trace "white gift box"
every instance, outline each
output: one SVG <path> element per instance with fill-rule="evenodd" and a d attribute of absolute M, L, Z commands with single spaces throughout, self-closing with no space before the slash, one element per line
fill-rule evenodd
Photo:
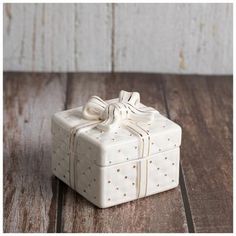
<path fill-rule="evenodd" d="M 179 164 L 181 137 L 182 132 L 180 126 L 163 116 L 156 110 L 140 103 L 139 93 L 121 91 L 118 99 L 113 99 L 105 102 L 101 98 L 94 96 L 89 100 L 85 106 L 56 113 L 52 119 L 52 138 L 53 142 L 52 165 L 53 174 L 60 179 L 92 203 L 101 208 L 105 208 L 175 188 L 179 182 Z"/>

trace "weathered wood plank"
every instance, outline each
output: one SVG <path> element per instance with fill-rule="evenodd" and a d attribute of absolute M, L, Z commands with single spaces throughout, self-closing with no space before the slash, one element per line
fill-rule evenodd
<path fill-rule="evenodd" d="M 232 197 L 233 193 L 232 184 L 233 179 L 232 166 L 232 140 L 233 130 L 232 123 L 233 111 L 232 107 L 233 103 L 232 96 L 233 92 L 232 77 L 196 77 L 194 76 L 182 78 L 182 76 L 172 77 L 166 77 L 165 84 L 166 95 L 170 117 L 182 126 L 183 132 L 181 156 L 183 171 L 194 227 L 196 232 L 233 232 L 233 215 Z"/>
<path fill-rule="evenodd" d="M 52 177 L 51 166 L 51 139 L 50 124 L 52 113 L 64 109 L 66 82 L 66 75 L 46 74 L 8 73 L 4 74 L 4 175 L 3 179 L 4 187 L 4 219 L 3 224 L 4 232 L 55 232 L 57 217 L 57 200 L 58 196 L 57 191 L 58 187 L 58 183 L 55 177 Z"/>
<path fill-rule="evenodd" d="M 232 4 L 161 4 L 153 3 L 151 4 L 115 4 L 114 36 L 115 48 L 114 58 L 115 70 L 121 72 L 127 71 L 144 72 L 194 74 L 232 74 L 233 63 L 233 9 Z"/>
<path fill-rule="evenodd" d="M 29 71 L 52 72 L 87 71 L 111 71 L 111 27 L 112 23 L 111 18 L 111 5 L 107 4 L 4 4 L 4 71 Z"/>
<path fill-rule="evenodd" d="M 111 4 L 16 4 L 4 4 L 4 26 L 4 71 L 31 71 L 64 72 L 99 71 L 110 72 L 112 63 L 116 71 L 131 71 L 165 73 L 232 74 L 233 48 L 233 8 L 231 4 L 115 4 L 113 13 Z"/>
<path fill-rule="evenodd" d="M 156 195 L 110 208 L 106 209 L 99 209 L 70 189 L 64 186 L 65 194 L 64 196 L 62 216 L 62 231 L 67 232 L 188 232 L 180 188 L 179 187 L 173 190 Z M 69 93 L 68 107 L 73 107 L 84 104 L 90 96 L 95 94 L 106 99 L 117 97 L 121 88 L 128 91 L 135 90 L 140 91 L 142 102 L 148 105 L 158 108 L 162 113 L 166 112 L 161 82 L 160 79 L 156 79 L 151 76 L 144 77 L 141 75 L 117 75 L 113 78 L 103 75 L 96 75 L 78 76 L 74 74 L 69 81 Z"/>
<path fill-rule="evenodd" d="M 74 4 L 75 18 L 75 27 L 74 38 L 75 50 L 75 67 L 70 70 L 74 72 L 79 72 L 83 71 L 88 72 L 111 72 L 111 63 L 112 37 L 111 39 L 112 31 L 112 11 L 111 4 L 96 4 Z"/>

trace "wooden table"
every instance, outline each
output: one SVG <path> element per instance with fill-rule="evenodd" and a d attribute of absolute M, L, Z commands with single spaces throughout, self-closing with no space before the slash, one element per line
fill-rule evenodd
<path fill-rule="evenodd" d="M 233 228 L 232 223 L 233 214 L 232 199 L 232 139 L 233 95 L 232 76 L 193 76 L 146 74 L 46 74 L 24 73 L 4 73 L 4 232 L 232 232 Z M 86 102 L 91 95 L 98 95 L 105 99 L 116 97 L 121 89 L 129 91 L 139 91 L 141 95 L 141 101 L 148 106 L 152 106 L 182 126 L 183 132 L 181 151 L 180 184 L 176 189 L 107 209 L 99 209 L 95 207 L 52 175 L 51 168 L 51 144 L 50 123 L 52 114 L 59 111 L 82 105 Z"/>

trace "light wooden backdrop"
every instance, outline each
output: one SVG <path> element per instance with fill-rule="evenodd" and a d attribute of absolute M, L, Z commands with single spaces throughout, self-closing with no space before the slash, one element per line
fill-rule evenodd
<path fill-rule="evenodd" d="M 233 10 L 232 4 L 4 4 L 4 71 L 32 71 L 55 72 L 80 72 L 84 71 L 91 72 L 143 72 L 197 74 L 232 74 L 233 48 Z"/>

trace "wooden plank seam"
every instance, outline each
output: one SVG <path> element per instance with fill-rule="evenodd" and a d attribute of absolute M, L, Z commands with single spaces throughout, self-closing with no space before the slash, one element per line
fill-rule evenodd
<path fill-rule="evenodd" d="M 57 179 L 58 183 L 59 181 L 58 193 L 58 197 L 57 216 L 56 227 L 56 231 L 57 233 L 61 233 L 62 231 L 62 221 L 63 207 L 64 191 L 66 190 L 66 186 L 65 185 L 61 180 Z M 65 97 L 64 110 L 67 110 L 68 108 L 67 103 L 68 105 L 69 91 L 69 85 L 70 77 L 68 73 L 67 72 L 66 85 L 66 90 Z"/>
<path fill-rule="evenodd" d="M 193 233 L 195 232 L 194 227 L 193 221 L 192 214 L 189 201 L 187 192 L 186 187 L 186 186 L 183 174 L 183 170 L 181 162 L 181 159 L 180 162 L 180 176 L 179 183 L 181 191 L 183 203 L 184 203 L 184 207 L 186 216 L 187 224 L 189 233 Z M 171 118 L 168 105 L 166 94 L 164 79 L 162 77 L 161 82 L 163 89 L 163 93 L 164 99 L 167 115 L 167 116 L 170 120 Z"/>
<path fill-rule="evenodd" d="M 112 7 L 111 12 L 112 10 L 111 14 L 112 12 L 112 20 L 111 35 L 111 72 L 114 73 L 115 69 L 115 3 L 112 3 Z"/>

